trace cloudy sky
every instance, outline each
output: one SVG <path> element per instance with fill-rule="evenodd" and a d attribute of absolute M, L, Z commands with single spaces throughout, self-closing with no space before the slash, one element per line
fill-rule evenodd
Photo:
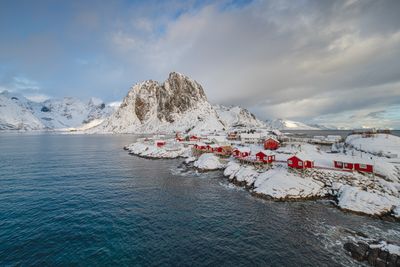
<path fill-rule="evenodd" d="M 213 1 L 73 1 L 33 1 L 0 1 L 0 90 L 18 91 L 36 100 L 52 97 L 74 96 L 83 99 L 95 96 L 108 102 L 122 100 L 131 84 L 148 79 L 164 81 L 170 71 L 177 71 L 192 77 L 202 84 L 211 102 L 230 105 L 240 105 L 249 109 L 261 118 L 284 118 L 306 122 L 344 126 L 371 126 L 400 128 L 400 1 L 360 0 L 322 1 L 318 0 L 236 1 L 231 0 Z"/>

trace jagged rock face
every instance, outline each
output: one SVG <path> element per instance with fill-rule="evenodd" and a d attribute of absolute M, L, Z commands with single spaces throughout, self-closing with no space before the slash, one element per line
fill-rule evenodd
<path fill-rule="evenodd" d="M 167 81 L 162 84 L 154 81 L 147 81 L 135 86 L 124 100 L 125 105 L 134 104 L 136 117 L 143 123 L 150 118 L 152 114 L 156 114 L 158 119 L 161 121 L 174 122 L 174 118 L 176 114 L 181 114 L 196 106 L 199 101 L 208 101 L 200 84 L 178 73 L 171 73 Z M 134 101 L 130 101 L 133 97 Z"/>
<path fill-rule="evenodd" d="M 123 132 L 132 132 L 136 133 L 143 132 L 151 132 L 164 131 L 169 132 L 176 131 L 185 131 L 196 126 L 196 122 L 201 122 L 205 125 L 209 126 L 213 129 L 222 129 L 224 125 L 219 120 L 218 116 L 213 108 L 208 102 L 202 86 L 195 81 L 181 74 L 173 72 L 164 83 L 160 83 L 150 80 L 137 84 L 131 88 L 117 112 L 107 120 L 104 124 L 100 126 L 100 131 Z"/>

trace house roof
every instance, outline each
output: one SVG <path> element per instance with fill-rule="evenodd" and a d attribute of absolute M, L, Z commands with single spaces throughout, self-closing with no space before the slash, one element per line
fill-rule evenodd
<path fill-rule="evenodd" d="M 248 147 L 236 147 L 235 150 L 238 150 L 240 152 L 246 152 L 250 153 L 251 151 L 252 150 Z"/>
<path fill-rule="evenodd" d="M 201 146 L 208 146 L 204 143 L 199 142 L 194 145 Z"/>
<path fill-rule="evenodd" d="M 265 140 L 265 141 L 270 140 L 272 140 L 278 143 L 280 143 L 278 140 L 272 137 L 267 137 Z"/>
<path fill-rule="evenodd" d="M 294 155 L 287 159 L 290 159 L 294 157 L 296 157 L 302 161 L 312 161 L 313 163 L 313 160 L 308 157 L 311 157 L 307 154 L 303 153 L 299 152 L 301 153 L 298 153 Z"/>
<path fill-rule="evenodd" d="M 252 139 L 252 138 L 257 139 L 261 138 L 261 135 L 258 133 L 250 134 L 246 133 L 242 133 L 240 136 L 241 138 L 245 138 Z"/>
<path fill-rule="evenodd" d="M 261 150 L 259 151 L 255 154 L 262 153 L 267 156 L 272 156 L 276 154 L 272 153 L 270 152 L 272 151 L 266 150 Z"/>

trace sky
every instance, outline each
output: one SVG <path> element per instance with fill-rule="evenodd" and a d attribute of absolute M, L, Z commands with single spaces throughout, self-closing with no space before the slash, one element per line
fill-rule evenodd
<path fill-rule="evenodd" d="M 247 108 L 262 119 L 282 118 L 305 122 L 343 127 L 387 127 L 400 129 L 400 0 L 332 0 L 328 1 L 288 0 L 264 1 L 255 0 L 187 1 L 138 1 L 116 0 L 110 1 L 6 0 L 0 2 L 0 91 L 7 90 L 21 93 L 37 101 L 52 97 L 58 98 L 68 96 L 87 99 L 93 96 L 109 102 L 122 100 L 133 84 L 148 79 L 164 81 L 172 70 L 182 73 L 196 80 L 203 86 L 210 102 L 217 104 L 238 105 Z"/>

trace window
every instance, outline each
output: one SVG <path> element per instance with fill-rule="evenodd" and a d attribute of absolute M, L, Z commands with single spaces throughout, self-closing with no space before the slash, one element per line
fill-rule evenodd
<path fill-rule="evenodd" d="M 367 167 L 368 166 L 364 164 L 360 164 L 359 167 L 363 169 L 366 169 Z"/>
<path fill-rule="evenodd" d="M 293 160 L 288 160 L 288 164 L 291 164 L 289 165 L 293 164 L 292 161 Z"/>
<path fill-rule="evenodd" d="M 337 167 L 343 168 L 343 162 L 336 162 Z"/>
<path fill-rule="evenodd" d="M 303 162 L 299 161 L 298 165 L 301 166 L 303 166 Z"/>

